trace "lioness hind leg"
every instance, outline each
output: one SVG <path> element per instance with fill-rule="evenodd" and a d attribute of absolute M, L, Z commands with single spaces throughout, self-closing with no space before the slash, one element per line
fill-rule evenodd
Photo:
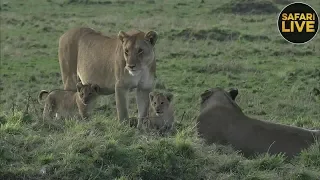
<path fill-rule="evenodd" d="M 59 46 L 59 61 L 62 79 L 63 84 L 64 86 L 64 90 L 76 90 L 77 76 L 77 55 L 76 44 L 72 43 L 67 43 L 67 41 L 63 37 L 60 39 Z"/>

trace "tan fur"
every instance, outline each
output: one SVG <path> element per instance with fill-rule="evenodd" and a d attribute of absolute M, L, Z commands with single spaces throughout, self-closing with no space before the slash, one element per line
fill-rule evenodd
<path fill-rule="evenodd" d="M 213 88 L 201 94 L 201 111 L 197 121 L 198 122 L 197 127 L 199 134 L 209 143 L 231 144 L 235 149 L 240 150 L 246 156 L 250 156 L 256 153 L 264 153 L 269 152 L 270 154 L 285 153 L 287 157 L 291 158 L 300 153 L 302 149 L 308 148 L 311 144 L 315 142 L 315 137 L 320 137 L 320 131 L 316 130 L 311 130 L 259 120 L 248 117 L 244 114 L 239 106 L 234 101 L 238 93 L 238 90 L 234 89 L 229 92 L 227 92 L 220 88 Z"/>
<path fill-rule="evenodd" d="M 49 118 L 53 119 L 55 115 L 58 118 L 68 118 L 80 115 L 84 119 L 88 117 L 88 112 L 91 108 L 93 104 L 94 99 L 98 96 L 99 88 L 97 85 L 90 85 L 92 84 L 83 85 L 80 81 L 76 86 L 78 91 L 64 90 L 54 90 L 50 92 L 43 90 L 39 93 L 39 100 L 40 104 L 43 100 L 44 102 L 43 119 Z M 43 94 L 48 94 L 44 100 L 43 98 Z"/>
<path fill-rule="evenodd" d="M 59 60 L 64 88 L 66 90 L 71 90 L 75 88 L 75 84 L 80 80 L 84 83 L 93 83 L 100 86 L 102 94 L 107 95 L 115 93 L 116 99 L 116 104 L 118 119 L 122 121 L 128 119 L 127 94 L 130 89 L 137 88 L 137 101 L 139 117 L 138 127 L 141 127 L 141 120 L 148 115 L 149 99 L 149 93 L 152 91 L 156 69 L 154 46 L 157 40 L 157 33 L 153 31 L 145 32 L 135 30 L 128 32 L 120 31 L 117 37 L 110 37 L 102 35 L 101 33 L 89 28 L 77 28 L 66 31 L 60 38 L 59 43 Z"/>
<path fill-rule="evenodd" d="M 48 96 L 49 92 L 45 90 L 41 90 L 38 96 L 38 101 L 41 105 L 42 103 L 43 97 L 44 95 Z"/>
<path fill-rule="evenodd" d="M 172 104 L 172 100 L 173 96 L 171 93 L 166 94 L 157 92 L 152 92 L 149 94 L 150 102 L 150 108 L 149 113 L 150 111 L 149 120 L 148 119 L 150 128 L 159 130 L 160 132 L 161 133 L 174 130 L 173 128 L 174 120 L 174 109 Z"/>

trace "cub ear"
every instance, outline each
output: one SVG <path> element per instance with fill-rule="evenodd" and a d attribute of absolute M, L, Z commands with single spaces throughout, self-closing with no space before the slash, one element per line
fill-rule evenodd
<path fill-rule="evenodd" d="M 229 93 L 233 101 L 234 100 L 235 100 L 238 94 L 238 89 L 234 88 L 231 88 L 228 93 Z"/>
<path fill-rule="evenodd" d="M 124 42 L 124 40 L 126 37 L 127 39 L 129 35 L 127 34 L 123 31 L 119 31 L 118 36 L 119 39 L 123 42 Z"/>
<path fill-rule="evenodd" d="M 211 90 L 207 90 L 200 95 L 201 97 L 202 102 L 208 99 L 213 93 L 213 91 Z"/>
<path fill-rule="evenodd" d="M 171 102 L 173 99 L 173 94 L 171 93 L 167 93 L 166 96 L 169 102 Z"/>
<path fill-rule="evenodd" d="M 150 31 L 145 34 L 145 39 L 146 39 L 154 46 L 155 45 L 158 38 L 158 34 L 154 31 Z"/>
<path fill-rule="evenodd" d="M 150 102 L 151 100 L 152 102 L 155 95 L 155 93 L 154 92 L 150 92 L 149 95 Z"/>
<path fill-rule="evenodd" d="M 79 82 L 76 84 L 77 92 L 81 92 L 80 91 L 83 86 L 84 85 L 80 82 Z"/>
<path fill-rule="evenodd" d="M 94 85 L 91 85 L 91 88 L 97 93 L 101 92 L 100 91 L 100 86 L 96 84 L 92 84 Z"/>

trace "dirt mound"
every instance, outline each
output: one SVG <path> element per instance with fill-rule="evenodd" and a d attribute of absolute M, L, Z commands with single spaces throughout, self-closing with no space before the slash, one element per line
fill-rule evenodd
<path fill-rule="evenodd" d="M 212 11 L 213 13 L 218 12 L 226 13 L 243 14 L 266 14 L 277 13 L 280 11 L 275 4 L 270 1 L 262 0 L 232 0 L 229 2 L 224 4 L 217 8 Z"/>
<path fill-rule="evenodd" d="M 291 3 L 293 3 L 293 1 L 289 0 L 273 0 L 271 1 L 277 4 L 283 5 L 287 5 Z"/>
<path fill-rule="evenodd" d="M 236 74 L 240 74 L 242 72 L 251 72 L 258 73 L 262 72 L 260 71 L 255 68 L 249 68 L 242 65 L 238 64 L 234 62 L 229 62 L 219 63 L 213 62 L 215 63 L 209 63 L 206 65 L 205 66 L 201 64 L 202 65 L 193 65 L 188 68 L 191 72 L 194 72 L 204 74 L 212 74 L 221 73 L 226 75 L 228 73 Z"/>
<path fill-rule="evenodd" d="M 94 5 L 98 4 L 102 5 L 117 4 L 121 5 L 126 4 L 134 4 L 135 2 L 136 1 L 128 0 L 120 0 L 112 2 L 113 1 L 105 0 L 68 0 L 67 3 L 68 4 L 81 4 Z"/>
<path fill-rule="evenodd" d="M 183 58 L 187 57 L 194 58 L 207 58 L 221 55 L 222 54 L 224 53 L 222 52 L 210 53 L 206 53 L 196 52 L 198 53 L 187 51 L 180 51 L 178 52 L 173 52 L 169 54 L 169 55 L 165 57 L 170 59 L 175 58 Z"/>
<path fill-rule="evenodd" d="M 7 11 L 11 8 L 7 2 L 1 2 L 0 7 L 0 11 Z"/>
<path fill-rule="evenodd" d="M 68 4 L 89 4 L 87 5 L 92 4 L 99 4 L 103 5 L 112 4 L 112 2 L 110 1 L 102 1 L 104 0 L 100 1 L 86 0 L 68 0 L 67 3 Z"/>
<path fill-rule="evenodd" d="M 208 40 L 226 41 L 230 41 L 234 40 L 243 39 L 248 41 L 263 40 L 269 40 L 268 36 L 256 35 L 241 34 L 240 32 L 231 30 L 229 29 L 222 29 L 215 27 L 210 29 L 204 30 L 195 30 L 191 28 L 184 29 L 180 31 L 176 30 L 171 30 L 169 37 L 170 39 L 181 38 L 188 40 L 193 40 L 191 39 L 198 40 L 205 40 L 210 39 Z"/>

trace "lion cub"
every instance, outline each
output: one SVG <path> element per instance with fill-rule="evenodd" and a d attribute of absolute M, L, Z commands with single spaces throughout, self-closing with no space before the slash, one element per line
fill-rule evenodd
<path fill-rule="evenodd" d="M 97 97 L 100 90 L 100 86 L 93 84 L 95 85 L 88 84 L 84 85 L 80 82 L 76 84 L 77 91 L 61 90 L 54 90 L 50 92 L 42 90 L 39 95 L 38 100 L 40 104 L 43 99 L 43 95 L 46 94 L 45 103 L 43 113 L 43 118 L 53 118 L 55 114 L 56 118 L 64 118 L 76 116 L 80 116 L 84 119 L 88 118 L 88 113 L 89 109 L 91 109 L 93 100 Z"/>
<path fill-rule="evenodd" d="M 173 95 L 174 94 L 169 93 L 163 94 L 165 93 L 157 92 L 151 92 L 149 95 L 150 103 L 148 123 L 150 128 L 159 130 L 161 134 L 166 131 L 172 131 L 174 130 L 173 126 L 174 120 L 174 111 L 172 103 Z"/>

